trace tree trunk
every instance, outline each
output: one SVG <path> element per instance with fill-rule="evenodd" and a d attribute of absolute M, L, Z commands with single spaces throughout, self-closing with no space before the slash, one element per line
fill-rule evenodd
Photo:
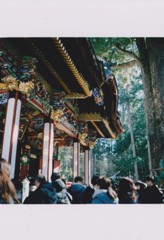
<path fill-rule="evenodd" d="M 123 124 L 125 121 L 125 105 L 126 104 L 122 103 L 122 108 L 121 121 Z"/>
<path fill-rule="evenodd" d="M 148 136 L 150 144 L 150 149 L 153 169 L 159 168 L 159 163 L 160 159 L 164 159 L 164 149 L 163 145 L 164 141 L 164 119 L 163 115 L 164 111 L 164 39 L 158 38 L 147 38 L 145 39 L 141 38 L 137 38 L 136 41 L 139 52 L 140 58 L 142 65 L 142 76 L 144 88 L 145 96 L 145 101 L 146 121 L 148 132 Z"/>
<path fill-rule="evenodd" d="M 150 143 L 148 138 L 147 136 L 147 140 L 148 152 L 148 158 L 149 172 L 150 176 L 154 175 L 153 174 L 152 169 L 152 163 L 151 156 L 150 147 Z"/>
<path fill-rule="evenodd" d="M 130 109 L 130 106 L 128 100 L 126 102 L 127 113 L 128 115 L 129 129 L 131 137 L 131 140 L 132 150 L 134 162 L 134 169 L 136 180 L 140 179 L 139 178 L 138 172 L 138 168 L 136 160 L 136 151 L 134 137 L 133 129 L 132 120 Z M 126 87 L 126 95 L 128 98 L 128 87 Z"/>

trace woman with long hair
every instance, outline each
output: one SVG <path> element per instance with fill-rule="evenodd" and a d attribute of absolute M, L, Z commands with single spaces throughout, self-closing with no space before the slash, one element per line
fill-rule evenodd
<path fill-rule="evenodd" d="M 10 166 L 6 160 L 2 159 L 0 159 L 0 204 L 12 204 L 19 203 L 14 185 L 10 179 L 9 177 L 10 171 Z"/>
<path fill-rule="evenodd" d="M 5 160 L 1 158 L 0 159 L 0 170 L 4 171 L 9 177 L 10 174 L 10 164 Z"/>
<path fill-rule="evenodd" d="M 0 204 L 12 204 L 19 203 L 19 200 L 18 202 L 16 191 L 14 186 L 12 182 L 5 172 L 4 173 L 1 169 L 0 171 Z"/>

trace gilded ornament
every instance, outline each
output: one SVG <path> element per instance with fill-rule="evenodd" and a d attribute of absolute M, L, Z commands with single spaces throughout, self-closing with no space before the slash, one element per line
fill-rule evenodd
<path fill-rule="evenodd" d="M 63 111 L 59 110 L 54 111 L 54 109 L 51 113 L 51 117 L 54 121 L 59 122 L 61 118 L 64 114 Z"/>
<path fill-rule="evenodd" d="M 11 91 L 14 90 L 18 90 L 18 86 L 19 82 L 20 81 L 16 80 L 16 78 L 11 75 L 8 76 L 1 79 L 4 84 L 4 85 L 1 86 L 5 88 L 6 88 Z"/>
<path fill-rule="evenodd" d="M 24 95 L 25 93 L 28 98 L 30 94 L 30 92 L 33 88 L 34 90 L 34 83 L 31 81 L 29 81 L 25 83 L 24 82 L 20 82 L 19 87 L 19 91 L 23 93 Z"/>

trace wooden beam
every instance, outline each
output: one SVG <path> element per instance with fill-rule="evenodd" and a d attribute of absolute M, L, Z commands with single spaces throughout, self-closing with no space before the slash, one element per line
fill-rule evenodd
<path fill-rule="evenodd" d="M 81 121 L 102 121 L 103 118 L 102 117 L 99 113 L 82 113 L 78 115 L 78 120 Z"/>
<path fill-rule="evenodd" d="M 50 72 L 55 78 L 63 88 L 68 94 L 72 94 L 72 92 L 65 83 L 64 81 L 59 75 L 54 68 L 50 63 L 45 57 L 35 44 L 31 41 L 33 51 L 34 51 L 37 56 L 44 64 Z"/>
<path fill-rule="evenodd" d="M 105 136 L 97 125 L 94 121 L 90 121 L 95 128 L 102 137 L 105 138 Z"/>
<path fill-rule="evenodd" d="M 60 39 L 58 38 L 53 38 L 53 42 L 57 48 L 61 55 L 64 60 L 71 71 L 74 77 L 83 90 L 86 95 L 86 96 L 90 96 L 92 95 L 87 82 L 83 77 L 78 71 L 70 56 L 69 55 Z"/>
<path fill-rule="evenodd" d="M 85 99 L 89 96 L 84 95 L 86 94 L 82 94 L 74 92 L 70 95 L 65 95 L 64 98 L 67 99 Z"/>
<path fill-rule="evenodd" d="M 110 134 L 112 138 L 116 139 L 117 137 L 117 136 L 112 130 L 109 125 L 108 121 L 104 119 L 103 118 L 103 122 L 105 126 Z"/>

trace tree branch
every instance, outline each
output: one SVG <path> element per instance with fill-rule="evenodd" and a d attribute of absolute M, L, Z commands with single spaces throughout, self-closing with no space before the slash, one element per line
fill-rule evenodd
<path fill-rule="evenodd" d="M 111 67 L 112 70 L 121 69 L 123 69 L 135 66 L 137 63 L 138 65 L 138 61 L 134 60 L 120 64 L 112 66 Z"/>
<path fill-rule="evenodd" d="M 129 56 L 133 58 L 140 64 L 141 64 L 140 58 L 134 53 L 130 51 L 123 49 L 118 45 L 120 44 L 116 44 L 115 46 L 118 51 Z"/>
<path fill-rule="evenodd" d="M 139 52 L 140 60 L 142 63 L 145 62 L 146 59 L 148 59 L 148 56 L 146 55 L 148 55 L 145 42 L 144 38 L 136 38 L 136 44 Z"/>

